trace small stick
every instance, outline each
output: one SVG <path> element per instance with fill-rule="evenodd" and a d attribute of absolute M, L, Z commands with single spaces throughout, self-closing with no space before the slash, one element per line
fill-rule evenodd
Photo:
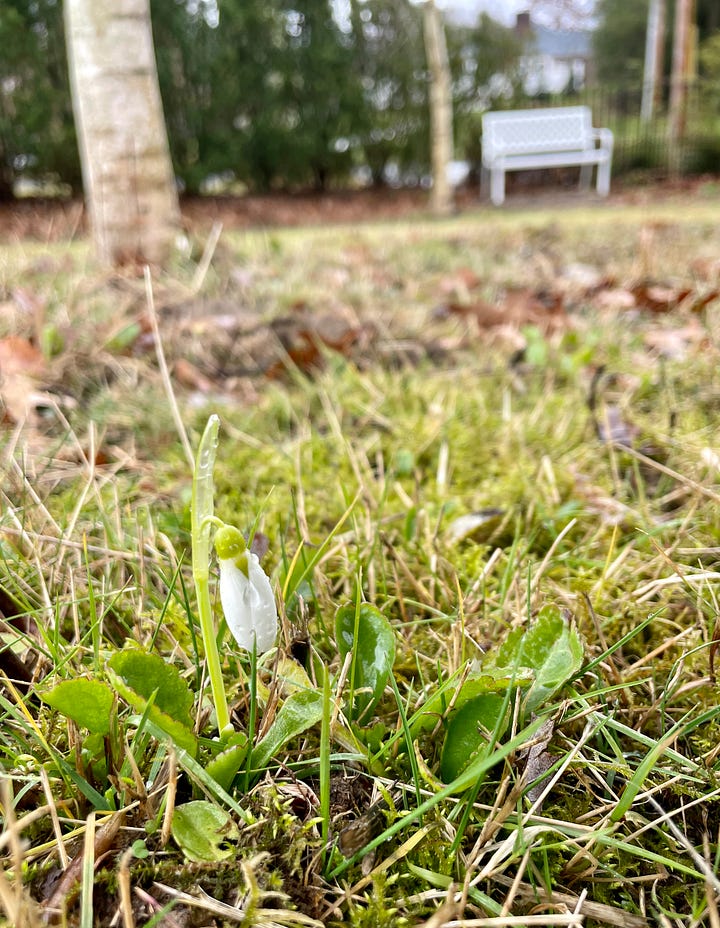
<path fill-rule="evenodd" d="M 191 293 L 194 297 L 201 289 L 208 271 L 223 228 L 222 222 L 214 222 L 209 236 L 205 246 L 201 260 L 197 267 L 191 283 Z"/>
<path fill-rule="evenodd" d="M 175 805 L 175 801 L 177 786 L 177 761 L 175 751 L 171 749 L 168 756 L 168 783 L 165 796 L 166 802 L 161 833 L 161 846 L 165 847 L 169 840 L 171 833 L 171 827 Z"/>
<path fill-rule="evenodd" d="M 177 402 L 174 392 L 162 345 L 157 315 L 155 307 L 150 268 L 146 265 L 144 269 L 144 275 L 148 312 L 154 339 L 157 359 L 163 383 L 177 430 L 191 470 L 194 468 L 194 457 L 187 433 Z"/>

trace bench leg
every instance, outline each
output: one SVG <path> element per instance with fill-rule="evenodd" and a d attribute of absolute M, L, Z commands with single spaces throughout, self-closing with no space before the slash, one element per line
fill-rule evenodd
<path fill-rule="evenodd" d="M 587 192 L 590 188 L 592 177 L 592 165 L 588 164 L 582 164 L 580 170 L 580 179 L 579 186 L 582 191 Z"/>
<path fill-rule="evenodd" d="M 611 162 L 609 160 L 599 164 L 597 172 L 597 190 L 599 195 L 603 197 L 609 195 L 610 185 Z"/>
<path fill-rule="evenodd" d="M 505 172 L 501 169 L 491 169 L 491 200 L 494 205 L 499 206 L 504 203 L 505 195 Z"/>

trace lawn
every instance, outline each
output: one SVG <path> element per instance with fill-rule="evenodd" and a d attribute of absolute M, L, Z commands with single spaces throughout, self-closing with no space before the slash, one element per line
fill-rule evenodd
<path fill-rule="evenodd" d="M 516 925 L 719 926 L 720 714 L 716 677 L 720 559 L 720 236 L 718 187 L 706 183 L 686 199 L 662 196 L 491 211 L 477 208 L 440 223 L 423 216 L 300 228 L 201 230 L 166 274 L 99 274 L 84 243 L 15 241 L 2 247 L 0 361 L 3 409 L 0 547 L 0 925 L 259 925 L 448 926 Z M 280 617 L 277 639 L 267 650 L 240 648 L 224 621 L 212 541 L 218 519 L 240 530 L 269 577 Z"/>

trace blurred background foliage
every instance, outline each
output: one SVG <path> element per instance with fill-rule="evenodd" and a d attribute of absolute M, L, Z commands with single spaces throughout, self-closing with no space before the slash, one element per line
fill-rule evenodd
<path fill-rule="evenodd" d="M 160 84 L 175 170 L 182 192 L 258 192 L 312 188 L 319 190 L 361 183 L 420 184 L 429 173 L 428 77 L 423 44 L 421 6 L 405 0 L 151 0 L 153 26 Z M 616 171 L 663 167 L 665 126 L 661 112 L 651 125 L 638 126 L 648 0 L 597 0 L 597 27 L 593 34 L 596 79 L 590 87 L 524 100 L 522 82 L 525 39 L 483 14 L 470 26 L 447 19 L 446 30 L 453 77 L 456 158 L 473 171 L 480 161 L 480 116 L 486 108 L 587 101 L 593 108 L 596 125 L 609 125 L 616 133 Z M 3 0 L 0 19 L 0 198 L 19 192 L 79 193 L 82 184 L 73 124 L 60 0 Z M 716 0 L 697 0 L 698 78 L 693 89 L 685 168 L 702 170 L 720 162 L 720 6 Z M 665 69 L 671 67 L 669 43 Z"/>

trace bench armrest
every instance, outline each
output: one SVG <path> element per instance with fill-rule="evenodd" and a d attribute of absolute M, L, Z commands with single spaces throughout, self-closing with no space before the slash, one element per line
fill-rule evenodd
<path fill-rule="evenodd" d="M 599 142 L 599 148 L 612 151 L 614 138 L 612 131 L 606 128 L 600 128 L 598 129 L 592 129 L 592 136 L 595 142 Z"/>

